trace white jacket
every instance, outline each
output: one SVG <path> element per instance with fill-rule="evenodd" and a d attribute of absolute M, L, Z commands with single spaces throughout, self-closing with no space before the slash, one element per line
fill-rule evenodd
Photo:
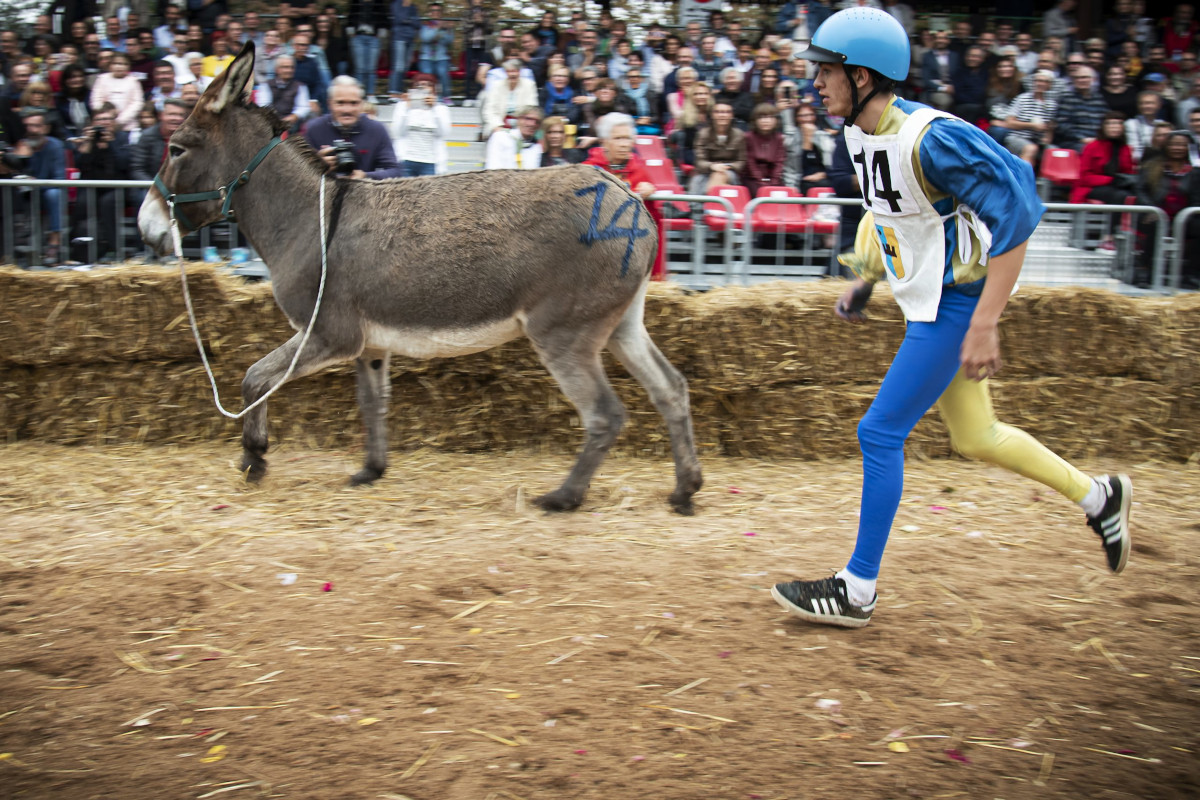
<path fill-rule="evenodd" d="M 493 130 L 504 125 L 506 117 L 524 107 L 538 105 L 538 93 L 536 84 L 531 80 L 519 77 L 516 89 L 510 89 L 507 81 L 489 88 L 485 95 L 482 111 L 483 136 L 486 140 Z"/>

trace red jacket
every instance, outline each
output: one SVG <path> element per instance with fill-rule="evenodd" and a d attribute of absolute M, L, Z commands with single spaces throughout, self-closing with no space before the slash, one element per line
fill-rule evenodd
<path fill-rule="evenodd" d="M 1112 184 L 1113 176 L 1105 172 L 1111 157 L 1113 142 L 1109 140 L 1096 139 L 1086 145 L 1081 153 L 1080 174 L 1077 184 L 1070 190 L 1069 203 L 1083 203 L 1092 188 Z M 1131 150 L 1127 145 L 1123 145 L 1118 153 L 1118 172 L 1125 174 L 1135 174 Z"/>
<path fill-rule="evenodd" d="M 634 191 L 641 182 L 654 183 L 643 161 L 636 153 L 632 153 L 624 168 L 618 171 L 613 169 L 603 147 L 595 147 L 589 150 L 587 159 L 582 164 L 596 166 L 619 177 Z M 665 235 L 662 224 L 662 214 L 658 201 L 645 204 L 659 231 L 659 242 L 651 278 L 657 280 L 665 280 L 666 271 L 663 250 Z"/>

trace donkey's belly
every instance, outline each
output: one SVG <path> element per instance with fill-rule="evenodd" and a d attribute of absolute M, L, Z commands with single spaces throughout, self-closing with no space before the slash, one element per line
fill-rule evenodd
<path fill-rule="evenodd" d="M 522 335 L 522 326 L 517 317 L 504 320 L 475 326 L 455 328 L 404 328 L 368 323 L 365 328 L 366 346 L 370 348 L 386 350 L 394 354 L 421 359 L 464 355 L 490 349 Z"/>

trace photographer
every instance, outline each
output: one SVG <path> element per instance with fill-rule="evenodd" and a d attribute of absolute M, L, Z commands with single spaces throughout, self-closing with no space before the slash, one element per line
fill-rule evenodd
<path fill-rule="evenodd" d="M 129 180 L 130 162 L 130 147 L 127 133 L 116 126 L 116 107 L 106 103 L 96 111 L 80 137 L 75 140 L 76 164 L 82 180 Z M 123 207 L 126 194 L 110 188 L 105 189 L 81 190 L 72 210 L 72 229 L 86 232 L 76 236 L 91 236 L 97 240 L 96 254 L 102 255 L 115 248 L 119 220 L 125 209 L 116 205 L 120 193 Z M 88 261 L 86 251 L 73 253 L 75 260 Z M 89 203 L 88 195 L 93 192 L 95 200 Z"/>
<path fill-rule="evenodd" d="M 403 164 L 406 175 L 410 177 L 445 173 L 448 162 L 448 150 L 446 142 L 451 133 L 452 127 L 449 108 L 437 102 L 434 77 L 424 73 L 414 76 L 412 88 L 396 108 L 391 125 L 394 147 L 398 158 Z"/>
<path fill-rule="evenodd" d="M 387 128 L 381 123 L 366 116 L 363 112 L 364 91 L 356 79 L 347 76 L 339 76 L 331 82 L 328 98 L 332 112 L 315 119 L 308 126 L 305 137 L 329 166 L 330 171 L 346 177 L 380 179 L 403 177 L 403 168 L 397 161 Z"/>

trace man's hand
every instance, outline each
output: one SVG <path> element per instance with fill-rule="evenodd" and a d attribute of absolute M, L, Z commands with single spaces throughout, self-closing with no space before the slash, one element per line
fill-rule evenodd
<path fill-rule="evenodd" d="M 27 140 L 21 139 L 14 147 L 12 152 L 17 156 L 22 157 L 29 157 L 32 155 L 33 151 Z"/>
<path fill-rule="evenodd" d="M 318 156 L 324 161 L 327 166 L 327 172 L 333 171 L 336 166 L 336 159 L 334 155 L 335 148 L 331 146 L 326 146 L 317 151 Z"/>
<path fill-rule="evenodd" d="M 656 187 L 651 182 L 643 181 L 634 187 L 634 191 L 645 200 L 648 197 L 656 191 Z"/>
<path fill-rule="evenodd" d="M 864 323 L 867 319 L 867 315 L 864 310 L 873 291 L 873 284 L 858 278 L 835 304 L 835 314 L 843 320 L 854 323 Z"/>
<path fill-rule="evenodd" d="M 967 378 L 978 381 L 992 377 L 1002 368 L 998 330 L 995 323 L 985 323 L 973 321 L 968 330 L 961 345 L 960 360 Z"/>

